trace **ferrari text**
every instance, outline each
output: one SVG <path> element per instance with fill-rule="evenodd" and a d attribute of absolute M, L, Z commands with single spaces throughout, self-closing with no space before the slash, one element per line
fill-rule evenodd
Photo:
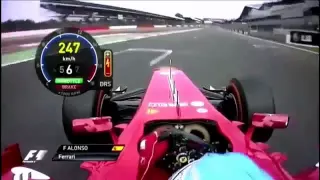
<path fill-rule="evenodd" d="M 72 160 L 76 159 L 76 158 L 75 154 L 66 155 L 60 154 L 58 154 L 58 159 L 61 160 Z"/>

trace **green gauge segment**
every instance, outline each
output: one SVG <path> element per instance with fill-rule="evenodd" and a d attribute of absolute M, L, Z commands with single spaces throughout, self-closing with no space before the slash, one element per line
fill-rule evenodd
<path fill-rule="evenodd" d="M 55 78 L 55 84 L 83 84 L 84 82 L 83 78 Z"/>

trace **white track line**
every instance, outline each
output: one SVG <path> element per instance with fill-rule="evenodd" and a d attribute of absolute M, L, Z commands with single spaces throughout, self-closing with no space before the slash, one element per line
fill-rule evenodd
<path fill-rule="evenodd" d="M 21 47 L 35 47 L 39 45 L 40 43 L 41 42 L 37 43 L 31 43 L 19 45 Z"/>
<path fill-rule="evenodd" d="M 155 58 L 150 61 L 149 66 L 153 66 L 163 60 L 172 53 L 172 50 L 168 50 L 161 55 Z"/>
<path fill-rule="evenodd" d="M 3 64 L 0 66 L 3 67 L 8 66 L 21 63 L 33 60 L 36 58 L 27 58 L 29 59 L 24 59 L 16 62 L 12 62 Z"/>
<path fill-rule="evenodd" d="M 130 48 L 126 50 L 129 52 L 158 52 L 163 53 L 159 56 L 158 56 L 150 61 L 149 65 L 152 66 L 153 66 L 163 60 L 173 52 L 171 49 L 161 49 L 145 48 Z"/>

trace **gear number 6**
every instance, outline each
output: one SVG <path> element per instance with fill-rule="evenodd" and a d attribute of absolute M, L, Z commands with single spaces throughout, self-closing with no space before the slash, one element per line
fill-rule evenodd
<path fill-rule="evenodd" d="M 66 71 L 65 71 L 64 66 L 60 66 L 60 73 L 63 74 L 65 72 L 67 73 L 65 74 L 71 75 L 73 71 L 72 70 L 70 63 L 67 67 Z"/>

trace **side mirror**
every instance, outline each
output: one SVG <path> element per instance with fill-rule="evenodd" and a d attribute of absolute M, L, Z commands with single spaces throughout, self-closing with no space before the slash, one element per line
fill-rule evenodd
<path fill-rule="evenodd" d="M 208 87 L 203 87 L 204 90 L 211 92 L 218 93 L 222 94 L 225 93 L 225 88 L 216 89 L 212 86 L 211 85 Z"/>
<path fill-rule="evenodd" d="M 279 129 L 283 129 L 288 127 L 289 121 L 289 116 L 285 114 L 270 114 L 258 113 L 254 113 L 252 117 L 252 126 L 260 128 L 266 128 Z"/>
<path fill-rule="evenodd" d="M 212 91 L 216 90 L 213 86 L 209 85 L 209 87 L 204 87 L 202 88 L 208 91 Z"/>
<path fill-rule="evenodd" d="M 91 118 L 75 119 L 72 122 L 72 129 L 73 133 L 77 134 L 100 133 L 104 132 L 108 132 L 112 130 L 113 126 L 111 119 L 111 117 L 107 116 L 103 117 L 95 117 Z"/>
<path fill-rule="evenodd" d="M 116 89 L 112 90 L 112 93 L 115 94 L 122 94 L 126 92 L 127 91 L 127 87 L 125 86 L 118 86 Z"/>

